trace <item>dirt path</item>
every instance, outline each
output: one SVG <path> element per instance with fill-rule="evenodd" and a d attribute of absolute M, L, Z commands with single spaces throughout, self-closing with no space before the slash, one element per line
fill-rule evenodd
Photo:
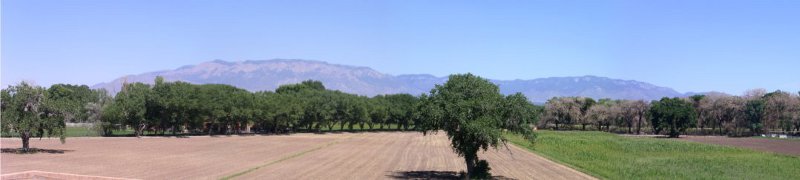
<path fill-rule="evenodd" d="M 775 139 L 759 138 L 734 138 L 719 136 L 683 136 L 679 139 L 689 141 L 705 143 L 739 147 L 782 154 L 797 156 L 800 156 L 800 141 L 786 140 Z"/>
<path fill-rule="evenodd" d="M 381 179 L 404 178 L 451 178 L 464 169 L 463 159 L 458 157 L 452 150 L 447 139 L 443 134 L 424 136 L 420 133 L 380 132 L 353 134 L 349 133 L 320 135 L 310 134 L 298 134 L 287 136 L 215 137 L 167 138 L 69 138 L 63 146 L 56 139 L 31 141 L 33 147 L 66 151 L 62 153 L 43 153 L 23 155 L 3 153 L 1 158 L 2 174 L 34 170 L 63 173 L 129 178 L 154 179 L 215 179 L 226 177 L 237 179 Z M 500 178 L 529 179 L 594 179 L 586 175 L 510 145 L 508 150 L 504 148 L 480 154 L 480 158 L 489 160 L 494 175 Z M 3 148 L 20 146 L 19 140 L 3 139 L 0 144 Z"/>

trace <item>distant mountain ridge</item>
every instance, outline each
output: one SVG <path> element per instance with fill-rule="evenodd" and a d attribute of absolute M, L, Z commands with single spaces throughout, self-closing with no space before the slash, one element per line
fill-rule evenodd
<path fill-rule="evenodd" d="M 435 85 L 445 83 L 448 77 L 438 77 L 426 74 L 391 75 L 382 73 L 367 67 L 332 64 L 326 62 L 295 59 L 274 59 L 272 60 L 253 60 L 232 62 L 219 60 L 205 62 L 195 65 L 188 65 L 172 70 L 158 71 L 120 77 L 110 82 L 95 84 L 92 88 L 103 88 L 113 93 L 119 91 L 123 82 L 140 82 L 152 84 L 155 76 L 162 76 L 168 81 L 183 81 L 196 84 L 228 84 L 251 91 L 272 90 L 283 84 L 291 84 L 310 79 L 322 81 L 326 88 L 351 93 L 369 96 L 381 94 L 407 93 L 415 95 L 429 92 Z M 685 96 L 672 89 L 638 81 L 613 79 L 604 77 L 590 76 L 578 77 L 554 77 L 525 80 L 489 80 L 499 86 L 502 93 L 506 94 L 521 92 L 534 102 L 544 102 L 552 97 L 565 96 L 582 96 L 595 98 L 630 99 L 654 100 L 663 97 Z"/>

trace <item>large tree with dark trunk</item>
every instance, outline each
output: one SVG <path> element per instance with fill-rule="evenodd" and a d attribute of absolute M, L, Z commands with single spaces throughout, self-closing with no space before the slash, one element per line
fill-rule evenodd
<path fill-rule="evenodd" d="M 2 106 L 2 131 L 5 133 L 17 133 L 22 140 L 22 151 L 29 151 L 29 141 L 31 137 L 58 136 L 63 144 L 65 141 L 65 123 L 63 117 L 65 109 L 59 109 L 60 106 L 54 104 L 52 100 L 48 99 L 47 92 L 44 88 L 37 86 L 32 86 L 25 82 L 19 84 L 2 90 Z"/>
<path fill-rule="evenodd" d="M 506 141 L 501 134 L 505 130 L 521 133 L 531 140 L 533 139 L 533 133 L 530 129 L 529 123 L 533 117 L 528 111 L 531 107 L 521 94 L 514 95 L 507 100 L 499 92 L 499 88 L 487 80 L 470 74 L 451 75 L 446 83 L 435 87 L 428 96 L 422 96 L 421 104 L 425 106 L 423 116 L 427 120 L 418 125 L 417 129 L 425 133 L 441 130 L 445 131 L 455 152 L 460 156 L 464 157 L 467 167 L 467 178 L 488 178 L 488 166 L 485 161 L 479 160 L 477 154 L 481 149 L 486 150 L 490 147 L 495 148 Z M 519 111 L 523 112 L 510 112 L 506 110 Z M 511 107 L 509 110 L 503 107 Z M 484 169 L 478 169 L 479 165 Z"/>

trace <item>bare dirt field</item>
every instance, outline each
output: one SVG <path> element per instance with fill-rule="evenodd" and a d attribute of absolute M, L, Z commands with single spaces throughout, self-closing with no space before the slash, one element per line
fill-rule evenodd
<path fill-rule="evenodd" d="M 679 139 L 690 141 L 713 144 L 731 146 L 739 147 L 782 154 L 797 156 L 800 156 L 800 141 L 784 140 L 777 139 L 757 138 L 734 138 L 719 136 L 683 136 Z"/>
<path fill-rule="evenodd" d="M 0 173 L 7 174 L 29 171 L 40 171 L 107 177 L 146 179 L 217 179 L 227 177 L 238 179 L 368 179 L 419 178 L 452 178 L 465 169 L 463 158 L 459 158 L 452 150 L 444 133 L 424 136 L 420 133 L 408 132 L 377 132 L 373 133 L 301 134 L 278 136 L 238 136 L 171 138 L 68 138 L 66 144 L 60 144 L 57 139 L 31 140 L 32 147 L 48 150 L 34 154 L 24 154 L 2 153 L 0 159 Z M 508 148 L 503 148 L 479 154 L 481 158 L 490 162 L 492 174 L 500 178 L 527 179 L 594 179 L 589 176 L 509 144 Z M 0 146 L 4 148 L 19 148 L 21 143 L 19 139 L 2 139 Z"/>

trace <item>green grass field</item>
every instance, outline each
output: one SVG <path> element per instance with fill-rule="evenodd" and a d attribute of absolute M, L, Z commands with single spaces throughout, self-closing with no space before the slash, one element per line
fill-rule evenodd
<path fill-rule="evenodd" d="M 688 142 L 672 139 L 625 137 L 603 132 L 559 131 L 539 131 L 535 145 L 529 143 L 517 135 L 508 134 L 507 137 L 512 143 L 596 177 L 603 179 L 800 179 L 800 157 L 781 155 L 744 149 Z"/>
<path fill-rule="evenodd" d="M 68 137 L 98 137 L 100 136 L 97 132 L 92 129 L 85 127 L 66 127 L 66 132 L 65 136 Z M 114 136 L 131 136 L 134 134 L 133 130 L 129 129 L 127 130 L 114 130 L 113 132 Z M 7 133 L 9 134 L 4 133 L 1 137 L 20 137 L 15 133 Z"/>

